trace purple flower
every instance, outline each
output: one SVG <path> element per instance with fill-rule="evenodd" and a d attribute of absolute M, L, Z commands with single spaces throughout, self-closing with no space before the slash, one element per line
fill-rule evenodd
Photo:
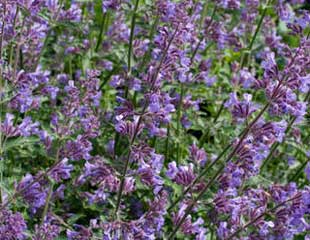
<path fill-rule="evenodd" d="M 32 183 L 36 180 L 35 179 L 31 174 L 27 174 L 20 182 L 17 187 L 17 190 L 22 192 L 22 196 L 24 200 L 28 203 L 31 208 L 32 213 L 36 213 L 38 209 L 44 206 L 47 195 L 47 188 L 39 182 Z"/>
<path fill-rule="evenodd" d="M 39 240 L 43 239 L 48 240 L 54 240 L 59 236 L 61 229 L 60 227 L 55 221 L 52 217 L 47 216 L 43 224 L 35 226 L 35 233 L 33 237 L 33 240 Z"/>
<path fill-rule="evenodd" d="M 68 165 L 68 160 L 69 159 L 65 158 L 50 172 L 50 176 L 57 182 L 61 182 L 62 180 L 66 180 L 70 178 L 71 176 L 71 172 L 74 168 L 72 164 Z"/>
<path fill-rule="evenodd" d="M 192 182 L 195 178 L 194 170 L 193 168 L 193 164 L 189 164 L 188 166 L 183 166 L 177 167 L 175 162 L 171 162 L 168 166 L 168 170 L 167 170 L 166 174 L 169 178 L 175 182 L 180 185 L 187 186 L 192 183 Z"/>
<path fill-rule="evenodd" d="M 33 123 L 31 117 L 25 117 L 22 122 L 18 127 L 19 130 L 21 135 L 25 137 L 29 137 L 31 135 L 36 134 L 40 131 L 38 129 L 39 123 L 37 122 Z"/>
<path fill-rule="evenodd" d="M 202 166 L 205 165 L 206 161 L 207 161 L 207 157 L 206 153 L 203 149 L 199 149 L 194 143 L 193 145 L 191 145 L 189 149 L 190 153 L 190 156 L 192 160 Z"/>
<path fill-rule="evenodd" d="M 6 240 L 7 239 L 27 239 L 26 233 L 27 227 L 25 221 L 22 216 L 19 212 L 15 213 L 13 213 L 10 211 L 4 209 L 0 211 L 0 239 Z"/>
<path fill-rule="evenodd" d="M 91 230 L 81 225 L 77 225 L 76 223 L 75 228 L 77 230 L 70 230 L 68 229 L 66 233 L 69 240 L 90 240 L 92 236 L 92 234 Z"/>
<path fill-rule="evenodd" d="M 229 100 L 225 103 L 225 107 L 229 108 L 233 116 L 234 120 L 238 122 L 242 122 L 248 118 L 251 114 L 255 112 L 258 108 L 251 100 L 252 100 L 252 95 L 248 94 L 244 94 L 243 96 L 244 100 L 243 101 L 239 101 L 237 97 L 236 93 L 231 93 L 230 96 Z"/>
<path fill-rule="evenodd" d="M 119 0 L 102 0 L 102 9 L 105 14 L 109 9 L 111 10 L 115 10 L 119 9 L 121 1 Z"/>
<path fill-rule="evenodd" d="M 186 235 L 192 235 L 197 234 L 198 236 L 205 232 L 207 231 L 202 227 L 204 223 L 203 219 L 202 218 L 198 218 L 194 223 L 192 220 L 192 218 L 189 214 L 186 219 L 182 224 L 181 227 L 181 231 Z M 185 204 L 181 203 L 180 207 L 177 213 L 175 214 L 173 214 L 173 220 L 174 224 L 178 224 L 178 223 L 183 216 L 184 216 L 186 208 L 187 208 L 187 204 Z M 202 237 L 201 235 L 200 238 Z"/>
<path fill-rule="evenodd" d="M 92 149 L 92 145 L 90 141 L 88 141 L 87 137 L 82 135 L 78 135 L 80 136 L 77 136 L 76 140 L 74 141 L 71 140 L 67 142 L 65 149 L 65 154 L 69 159 L 76 160 L 80 160 L 84 159 L 87 160 L 91 158 L 90 153 L 90 152 Z"/>
<path fill-rule="evenodd" d="M 236 0 L 221 0 L 220 2 L 223 8 L 232 9 L 239 9 L 240 7 L 240 1 Z"/>
<path fill-rule="evenodd" d="M 277 65 L 275 59 L 275 53 L 273 52 L 268 52 L 264 61 L 262 61 L 261 65 L 264 70 L 265 70 L 264 75 L 267 78 L 276 78 L 278 74 L 278 70 Z"/>
<path fill-rule="evenodd" d="M 14 115 L 9 113 L 6 113 L 5 118 L 3 123 L 1 123 L 1 129 L 0 129 L 2 133 L 8 137 L 11 137 L 16 136 L 20 134 L 19 129 L 13 126 L 13 123 Z"/>
<path fill-rule="evenodd" d="M 124 135 L 128 135 L 128 136 L 131 140 L 135 135 L 139 135 L 143 129 L 144 128 L 143 124 L 139 124 L 138 126 L 138 120 L 134 121 L 136 122 L 124 121 L 119 121 L 115 126 L 115 130 L 121 134 Z"/>

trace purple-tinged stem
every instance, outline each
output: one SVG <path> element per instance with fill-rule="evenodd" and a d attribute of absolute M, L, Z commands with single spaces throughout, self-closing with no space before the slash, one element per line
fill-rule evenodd
<path fill-rule="evenodd" d="M 58 160 L 45 172 L 41 174 L 30 183 L 26 186 L 18 191 L 16 191 L 13 195 L 13 196 L 0 206 L 0 211 L 7 207 L 9 204 L 22 194 L 28 190 L 36 183 L 40 181 L 45 177 L 47 177 L 49 173 L 57 167 L 62 161 L 63 160 Z"/>
<path fill-rule="evenodd" d="M 226 238 L 225 239 L 225 240 L 229 240 L 234 238 L 235 237 L 244 230 L 248 227 L 252 225 L 263 217 L 268 214 L 271 214 L 280 207 L 291 201 L 295 201 L 293 200 L 300 198 L 300 194 L 298 192 L 295 196 L 288 199 L 282 202 L 271 209 L 264 212 L 252 220 L 250 221 Z"/>
<path fill-rule="evenodd" d="M 3 44 L 4 34 L 5 22 L 6 6 L 6 1 L 4 1 L 3 18 L 1 30 L 0 43 L 0 60 L 2 60 L 2 52 Z"/>
<path fill-rule="evenodd" d="M 131 147 L 133 144 L 135 140 L 142 122 L 143 115 L 144 115 L 147 109 L 148 103 L 148 101 L 145 101 L 143 108 L 138 120 L 133 136 L 130 141 L 128 154 L 126 159 L 125 166 L 123 172 L 121 176 L 121 180 L 119 190 L 117 194 L 117 199 L 115 211 L 113 217 L 114 219 L 118 214 L 118 213 L 124 188 L 125 180 L 126 175 L 128 170 L 131 152 Z M 152 91 L 154 87 L 159 74 L 160 70 L 165 58 L 166 58 L 168 51 L 172 43 L 172 42 L 176 35 L 178 31 L 178 27 L 177 27 L 169 42 L 164 51 L 163 55 L 152 80 L 151 84 L 150 91 Z"/>
<path fill-rule="evenodd" d="M 268 108 L 269 106 L 276 96 L 279 89 L 283 83 L 287 80 L 287 76 L 283 76 L 274 90 L 271 96 L 270 101 L 267 102 L 263 108 L 255 118 L 246 128 L 242 134 L 240 138 L 240 139 L 236 145 L 233 150 L 226 159 L 224 163 L 228 162 L 232 159 L 239 149 L 241 145 L 246 138 L 248 134 L 252 128 Z M 199 194 L 187 208 L 184 215 L 183 216 L 171 234 L 169 239 L 173 238 L 177 231 L 184 222 L 191 211 L 196 204 L 208 189 L 213 183 L 220 175 L 223 170 L 225 169 L 225 165 L 222 165 L 219 169 L 212 177 Z M 301 48 L 301 46 L 299 46 L 299 47 L 295 54 L 291 60 L 287 67 L 289 69 L 291 65 L 295 62 L 295 60 Z M 221 158 L 217 158 L 211 165 L 212 166 Z M 200 178 L 196 181 L 197 177 L 193 182 L 197 182 Z M 194 185 L 192 184 L 188 187 L 190 188 Z M 202 177 L 204 175 L 198 175 Z M 188 188 L 187 192 L 190 190 Z M 210 169 L 210 167 L 207 168 Z M 176 203 L 173 204 L 176 205 Z M 181 197 L 180 200 L 182 199 Z"/>

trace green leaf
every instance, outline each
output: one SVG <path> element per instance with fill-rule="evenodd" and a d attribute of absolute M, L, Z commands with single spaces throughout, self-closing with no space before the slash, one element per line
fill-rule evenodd
<path fill-rule="evenodd" d="M 27 138 L 22 137 L 14 138 L 10 138 L 5 142 L 4 146 L 4 150 L 6 151 L 11 149 L 15 147 L 22 148 L 23 146 L 27 146 L 35 144 L 39 142 L 39 138 L 35 136 L 30 136 L 32 137 L 25 137 Z"/>

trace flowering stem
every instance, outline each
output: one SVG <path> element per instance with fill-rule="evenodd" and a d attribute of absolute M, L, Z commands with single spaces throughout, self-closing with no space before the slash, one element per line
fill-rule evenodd
<path fill-rule="evenodd" d="M 52 28 L 50 27 L 46 34 L 42 48 L 40 50 L 36 63 L 34 65 L 33 70 L 35 71 L 37 68 L 40 62 L 40 60 L 43 54 L 44 50 L 47 46 L 48 41 L 50 36 L 52 32 Z M 64 0 L 60 0 L 58 8 L 56 13 L 54 17 L 54 20 L 57 21 L 58 16 L 61 10 L 63 3 Z"/>
<path fill-rule="evenodd" d="M 16 77 L 17 67 L 17 65 L 19 58 L 20 49 L 21 45 L 20 41 L 22 37 L 22 32 L 24 28 L 26 20 L 26 15 L 23 19 L 21 29 L 18 35 L 17 45 L 16 48 L 14 61 L 13 70 L 13 76 Z"/>
<path fill-rule="evenodd" d="M 176 204 L 182 200 L 182 199 L 191 189 L 208 171 L 214 166 L 216 162 L 222 158 L 222 157 L 227 151 L 231 146 L 231 145 L 232 144 L 226 146 L 226 147 L 221 153 L 210 165 L 205 168 L 204 169 L 193 181 L 182 193 L 179 198 L 174 201 L 167 210 L 168 212 L 172 210 L 176 205 Z"/>
<path fill-rule="evenodd" d="M 160 18 L 158 14 L 157 14 L 155 19 L 152 25 L 151 30 L 149 36 L 150 43 L 152 40 L 153 42 L 153 38 L 159 22 L 159 18 Z M 143 57 L 142 62 L 139 67 L 139 71 L 137 72 L 143 72 L 144 70 L 144 68 L 147 62 L 147 59 L 150 57 L 151 53 L 151 48 L 148 48 L 147 52 L 145 53 Z"/>
<path fill-rule="evenodd" d="M 42 48 L 40 50 L 36 63 L 34 65 L 33 70 L 35 71 L 37 68 L 40 62 L 41 57 L 42 57 L 44 50 L 47 46 L 48 41 L 52 31 L 52 28 L 51 28 L 47 31 Z"/>
<path fill-rule="evenodd" d="M 50 181 L 48 195 L 46 199 L 45 205 L 44 208 L 41 219 L 41 225 L 43 224 L 48 211 L 49 205 L 50 200 L 53 192 L 53 188 L 54 184 L 52 181 Z M 56 163 L 59 162 L 60 153 L 60 149 L 58 146 L 55 160 Z"/>
<path fill-rule="evenodd" d="M 14 52 L 13 45 L 14 47 L 13 41 L 11 41 L 10 46 L 8 61 L 9 66 L 10 65 L 12 61 L 13 55 L 13 50 Z M 14 17 L 12 29 L 16 30 L 15 29 L 16 23 L 19 11 L 19 6 L 17 6 L 16 9 L 15 15 Z"/>
<path fill-rule="evenodd" d="M 133 12 L 133 15 L 131 21 L 130 39 L 129 43 L 128 54 L 128 61 L 127 59 L 128 65 L 128 75 L 132 74 L 131 73 L 131 67 L 132 51 L 133 45 L 134 33 L 136 21 L 136 13 L 138 8 L 139 2 L 139 0 L 136 0 Z"/>
<path fill-rule="evenodd" d="M 255 32 L 249 45 L 248 50 L 251 51 L 256 38 L 259 32 L 264 19 L 267 11 L 270 0 L 268 0 L 265 7 L 264 6 L 263 12 L 260 19 L 255 31 Z"/>
<path fill-rule="evenodd" d="M 294 200 L 300 198 L 300 194 L 296 194 L 295 196 L 288 199 L 280 203 L 271 209 L 264 212 L 257 216 L 257 217 L 250 221 L 226 238 L 224 239 L 228 240 L 232 239 L 237 236 L 237 235 L 248 227 L 252 225 L 263 217 L 268 214 L 271 214 L 280 207 L 284 205 L 289 202 Z"/>
<path fill-rule="evenodd" d="M 26 186 L 18 191 L 16 191 L 13 195 L 13 196 L 0 206 L 0 211 L 7 207 L 10 203 L 23 193 L 28 190 L 36 183 L 40 181 L 45 177 L 47 177 L 49 173 L 59 165 L 62 161 L 63 160 L 59 160 L 55 162 L 46 172 L 41 174 L 30 183 Z M 56 158 L 57 160 L 57 155 L 60 154 L 60 149 L 59 152 L 56 153 Z"/>
<path fill-rule="evenodd" d="M 189 191 L 201 178 L 205 176 L 205 175 L 222 157 L 232 145 L 230 142 L 224 149 L 216 159 L 198 175 L 193 181 L 185 190 L 181 195 L 168 209 L 168 211 L 172 209 Z M 260 118 L 267 109 L 270 104 L 269 101 L 255 118 L 247 127 L 241 134 L 240 140 L 238 142 L 231 153 L 229 155 L 224 162 L 226 162 L 230 161 L 233 156 L 234 156 L 245 139 L 247 135 L 251 129 Z M 207 185 L 212 184 L 214 180 L 216 180 L 218 173 L 215 174 L 216 178 L 213 177 Z M 221 168 L 222 171 L 225 168 Z M 198 197 L 197 202 L 199 199 Z"/>
<path fill-rule="evenodd" d="M 65 227 L 70 230 L 73 230 L 73 228 L 68 224 L 60 217 L 57 215 L 53 213 L 51 213 L 52 217 L 56 219 L 58 222 L 59 220 L 59 223 Z"/>
<path fill-rule="evenodd" d="M 277 142 L 272 145 L 271 150 L 267 157 L 264 161 L 260 169 L 260 173 L 261 172 L 263 168 L 264 168 L 271 158 L 272 158 L 273 154 L 280 144 L 281 143 Z M 291 128 L 297 119 L 298 118 L 294 116 L 289 123 L 285 131 L 285 135 L 286 134 L 291 130 Z M 304 102 L 308 102 L 310 97 L 310 91 L 309 91 L 306 96 L 304 100 Z M 285 141 L 285 137 L 282 142 L 283 144 Z"/>
<path fill-rule="evenodd" d="M 2 73 L 2 68 L 4 65 L 2 61 L 2 51 L 4 35 L 5 22 L 5 18 L 4 16 L 3 18 L 1 31 L 0 42 L 0 124 L 2 124 L 2 113 L 3 111 L 2 100 L 4 93 Z M 3 171 L 3 153 L 2 136 L 2 132 L 0 129 L 0 179 L 1 185 L 2 185 L 3 178 L 2 180 Z M 6 1 L 4 1 L 4 5 L 3 14 L 5 17 L 6 11 Z M 2 202 L 2 190 L 0 186 L 0 205 Z"/>
<path fill-rule="evenodd" d="M 5 17 L 4 17 L 3 18 L 1 30 L 0 43 L 0 58 L 2 61 L 2 49 L 3 45 L 4 33 L 5 23 L 6 23 L 5 21 Z M 3 6 L 4 4 L 3 15 L 5 16 L 6 14 L 6 1 L 4 1 Z M 1 70 L 2 68 L 2 62 L 1 64 Z"/>
<path fill-rule="evenodd" d="M 241 65 L 240 63 L 241 68 L 243 68 L 246 62 L 247 61 L 245 61 L 247 57 L 246 56 L 250 53 L 252 49 L 257 36 L 259 32 L 264 19 L 265 18 L 268 7 L 270 0 L 268 0 L 265 7 L 264 8 L 261 17 L 257 26 L 254 34 L 248 47 L 246 48 L 247 50 L 243 55 L 241 61 Z"/>
<path fill-rule="evenodd" d="M 270 106 L 271 102 L 276 96 L 279 89 L 283 82 L 287 81 L 287 76 L 283 76 L 283 77 L 279 82 L 272 94 L 271 96 L 271 100 L 267 102 L 263 108 L 255 118 L 246 128 L 242 133 L 240 139 L 236 145 L 233 150 L 226 159 L 225 163 L 229 162 L 234 156 L 252 128 L 268 108 Z M 223 164 L 219 169 L 213 176 L 201 191 L 199 194 L 193 201 L 186 210 L 184 215 L 175 228 L 172 234 L 171 233 L 171 238 L 175 235 L 178 229 L 183 223 L 186 219 L 188 215 L 191 211 L 195 205 L 203 195 L 218 177 L 224 169 L 225 167 Z M 299 46 L 299 47 L 295 54 L 291 60 L 287 67 L 289 69 L 292 64 L 294 63 L 298 53 L 301 48 L 301 46 Z M 198 182 L 205 174 L 207 172 L 203 172 L 205 173 L 199 175 L 193 182 L 194 183 Z M 219 157 L 207 168 L 209 169 L 217 162 L 221 159 Z M 188 192 L 194 185 L 192 183 L 184 192 Z M 182 194 L 182 198 L 181 196 L 178 201 L 180 201 L 185 194 Z M 222 154 L 219 155 L 222 156 Z M 174 205 L 176 204 L 175 202 Z"/>
<path fill-rule="evenodd" d="M 131 152 L 131 148 L 135 141 L 136 137 L 138 134 L 139 129 L 142 122 L 142 119 L 147 109 L 148 105 L 148 101 L 146 100 L 140 115 L 136 126 L 134 132 L 133 136 L 130 141 L 128 154 L 126 159 L 124 169 L 122 174 L 120 178 L 121 178 L 120 186 L 117 195 L 117 199 L 116 206 L 113 217 L 114 219 L 118 214 L 124 187 L 125 181 L 125 179 L 127 172 L 129 164 Z M 162 65 L 174 38 L 176 35 L 178 31 L 178 27 L 177 27 L 171 38 L 168 43 L 168 44 L 164 50 L 161 60 L 158 66 L 151 83 L 150 90 L 151 91 L 152 91 L 154 87 L 160 71 Z"/>
<path fill-rule="evenodd" d="M 289 182 L 296 181 L 296 180 L 302 172 L 309 161 L 308 158 L 300 167 L 296 172 L 288 181 Z"/>
<path fill-rule="evenodd" d="M 269 163 L 269 161 L 273 155 L 273 154 L 277 148 L 280 144 L 281 143 L 277 142 L 273 144 L 269 153 L 267 157 L 264 161 L 260 168 L 260 172 L 262 172 L 262 171 L 265 167 L 267 163 L 268 161 Z"/>
<path fill-rule="evenodd" d="M 225 165 L 222 165 L 200 192 L 198 195 L 189 206 L 186 210 L 185 213 L 179 222 L 172 233 L 170 239 L 174 236 L 179 228 L 183 223 L 186 219 L 189 214 L 192 210 L 195 205 L 209 188 L 213 183 L 219 176 L 221 174 L 225 167 Z M 247 127 L 244 131 L 240 139 L 236 145 L 233 150 L 226 159 L 225 162 L 226 163 L 230 161 L 232 157 L 236 154 L 239 148 L 245 139 L 247 135 L 250 131 L 251 129 L 260 118 L 267 109 L 270 104 L 269 101 L 255 118 Z M 207 171 L 203 171 L 192 183 L 197 182 L 204 176 Z M 206 169 L 210 169 L 214 164 L 222 158 L 220 157 L 219 157 Z M 221 156 L 225 155 L 223 153 L 225 149 L 227 151 L 229 147 L 226 147 L 222 152 L 220 155 Z M 194 184 L 191 184 L 186 191 L 188 192 L 189 190 L 193 185 Z M 184 194 L 182 194 L 183 198 Z"/>
<path fill-rule="evenodd" d="M 165 161 L 168 162 L 169 154 L 169 144 L 170 130 L 170 126 L 168 123 L 167 130 L 167 134 L 165 142 Z"/>
<path fill-rule="evenodd" d="M 47 196 L 44 208 L 41 219 L 41 225 L 43 225 L 44 221 L 48 211 L 49 205 L 53 191 L 53 183 L 50 183 L 48 194 L 48 196 Z"/>
<path fill-rule="evenodd" d="M 109 13 L 105 12 L 103 15 L 100 27 L 100 31 L 98 35 L 97 41 L 95 49 L 95 52 L 98 52 L 100 46 L 102 41 L 102 37 L 105 25 L 106 20 L 107 18 L 107 14 Z"/>
<path fill-rule="evenodd" d="M 180 144 L 179 139 L 180 135 L 181 121 L 181 112 L 183 99 L 185 91 L 184 84 L 185 83 L 181 83 L 181 87 L 180 85 L 181 90 L 180 97 L 178 105 L 177 114 L 177 127 L 176 131 L 177 139 L 177 155 L 176 160 L 177 164 L 179 163 L 180 159 Z"/>
<path fill-rule="evenodd" d="M 136 20 L 136 13 L 138 8 L 139 2 L 139 0 L 136 0 L 135 4 L 132 18 L 131 23 L 130 37 L 129 42 L 128 55 L 127 64 L 127 78 L 129 78 L 131 74 L 131 69 L 132 51 L 133 46 L 134 32 Z M 129 90 L 128 87 L 128 85 L 126 85 L 125 90 L 125 99 L 127 99 Z"/>
<path fill-rule="evenodd" d="M 174 229 L 168 238 L 169 239 L 173 239 L 173 238 L 178 230 L 184 222 L 196 204 L 199 200 L 204 194 L 206 192 L 213 182 L 213 181 L 217 179 L 217 178 L 220 174 L 224 168 L 226 166 L 222 165 L 218 171 L 216 173 L 204 187 L 200 193 L 198 195 L 191 203 L 186 209 L 184 214 L 183 216 L 179 221 Z"/>
<path fill-rule="evenodd" d="M 193 54 L 190 60 L 191 65 L 192 64 L 197 53 L 203 39 L 203 37 L 200 37 L 199 41 L 197 45 L 194 50 Z M 202 13 L 201 16 L 199 23 L 199 28 L 198 32 L 200 33 L 202 26 L 203 21 L 206 10 L 206 6 L 208 1 L 206 1 L 203 7 Z M 213 11 L 212 12 L 211 19 L 207 26 L 206 25 L 205 31 L 209 31 L 208 30 L 212 23 L 214 19 L 216 11 L 217 11 L 217 5 L 214 5 Z"/>
<path fill-rule="evenodd" d="M 139 130 L 141 122 L 142 122 L 142 118 L 146 110 L 147 106 L 147 104 L 145 104 L 144 108 L 143 108 L 141 116 L 139 116 L 138 122 L 135 128 L 134 134 L 130 141 L 128 154 L 126 159 L 124 169 L 120 178 L 121 178 L 121 180 L 119 190 L 117 194 L 117 199 L 116 206 L 114 214 L 114 218 L 118 215 L 118 211 L 119 209 L 122 196 L 124 188 L 126 174 L 127 174 L 130 159 L 131 151 L 131 147 L 133 144 L 135 140 Z"/>
<path fill-rule="evenodd" d="M 178 32 L 179 26 L 179 24 L 178 24 L 175 30 L 168 43 L 168 44 L 164 50 L 163 56 L 162 56 L 156 71 L 154 75 L 153 75 L 154 77 L 152 78 L 151 89 L 153 88 L 155 84 L 161 69 L 162 65 L 163 64 L 166 57 L 168 53 L 168 51 L 175 37 Z"/>

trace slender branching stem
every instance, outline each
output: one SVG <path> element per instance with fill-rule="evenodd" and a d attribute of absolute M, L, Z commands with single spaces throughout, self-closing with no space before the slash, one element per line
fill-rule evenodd
<path fill-rule="evenodd" d="M 144 103 L 144 105 L 140 115 L 137 121 L 133 136 L 131 138 L 129 145 L 129 150 L 126 158 L 125 163 L 124 169 L 120 178 L 120 186 L 117 195 L 117 200 L 113 218 L 118 217 L 118 213 L 123 193 L 126 175 L 128 170 L 131 153 L 131 149 L 135 141 L 139 131 L 140 127 L 141 126 L 143 117 L 147 109 L 148 105 L 147 99 Z M 178 31 L 178 26 L 169 41 L 168 44 L 164 50 L 161 60 L 157 68 L 151 83 L 150 90 L 151 91 L 153 90 L 163 63 L 168 53 L 170 47 Z"/>
<path fill-rule="evenodd" d="M 264 8 L 262 14 L 260 18 L 257 26 L 253 36 L 248 47 L 246 49 L 247 51 L 243 53 L 240 66 L 241 66 L 241 69 L 245 66 L 247 62 L 247 58 L 251 52 L 255 41 L 261 28 L 262 24 L 267 12 L 267 10 L 269 6 L 270 0 L 268 0 L 265 7 Z"/>
<path fill-rule="evenodd" d="M 240 233 L 250 226 L 254 224 L 258 221 L 263 217 L 266 215 L 274 213 L 278 208 L 284 205 L 289 202 L 293 201 L 296 199 L 300 198 L 300 194 L 296 194 L 296 195 L 280 203 L 271 209 L 266 211 L 265 211 L 247 223 L 233 233 L 224 240 L 229 240 L 234 238 L 235 237 Z"/>
<path fill-rule="evenodd" d="M 98 52 L 102 42 L 104 29 L 105 27 L 107 16 L 108 13 L 106 12 L 104 13 L 103 14 L 102 19 L 100 27 L 100 30 L 97 38 L 97 42 L 95 48 L 95 52 Z"/>
<path fill-rule="evenodd" d="M 48 212 L 49 206 L 53 191 L 53 183 L 50 183 L 48 194 L 46 198 L 44 207 L 41 219 L 41 225 L 43 225 Z"/>
<path fill-rule="evenodd" d="M 39 182 L 46 177 L 48 177 L 48 174 L 56 168 L 62 161 L 62 159 L 60 159 L 54 163 L 50 168 L 43 173 L 42 173 L 31 182 L 23 188 L 15 191 L 11 198 L 10 198 L 0 206 L 0 211 L 4 209 L 12 202 L 18 197 L 24 193 L 28 190 L 35 184 Z M 57 158 L 57 154 L 59 154 L 60 153 L 56 153 L 56 160 Z M 59 149 L 58 151 L 60 151 Z"/>
<path fill-rule="evenodd" d="M 177 147 L 176 152 L 177 154 L 176 161 L 178 165 L 180 162 L 180 138 L 179 140 L 180 136 L 181 120 L 181 113 L 183 104 L 182 104 L 185 92 L 185 88 L 184 83 L 181 83 L 180 89 L 181 89 L 180 97 L 177 109 L 177 125 L 176 134 L 178 139 L 177 140 Z"/>

